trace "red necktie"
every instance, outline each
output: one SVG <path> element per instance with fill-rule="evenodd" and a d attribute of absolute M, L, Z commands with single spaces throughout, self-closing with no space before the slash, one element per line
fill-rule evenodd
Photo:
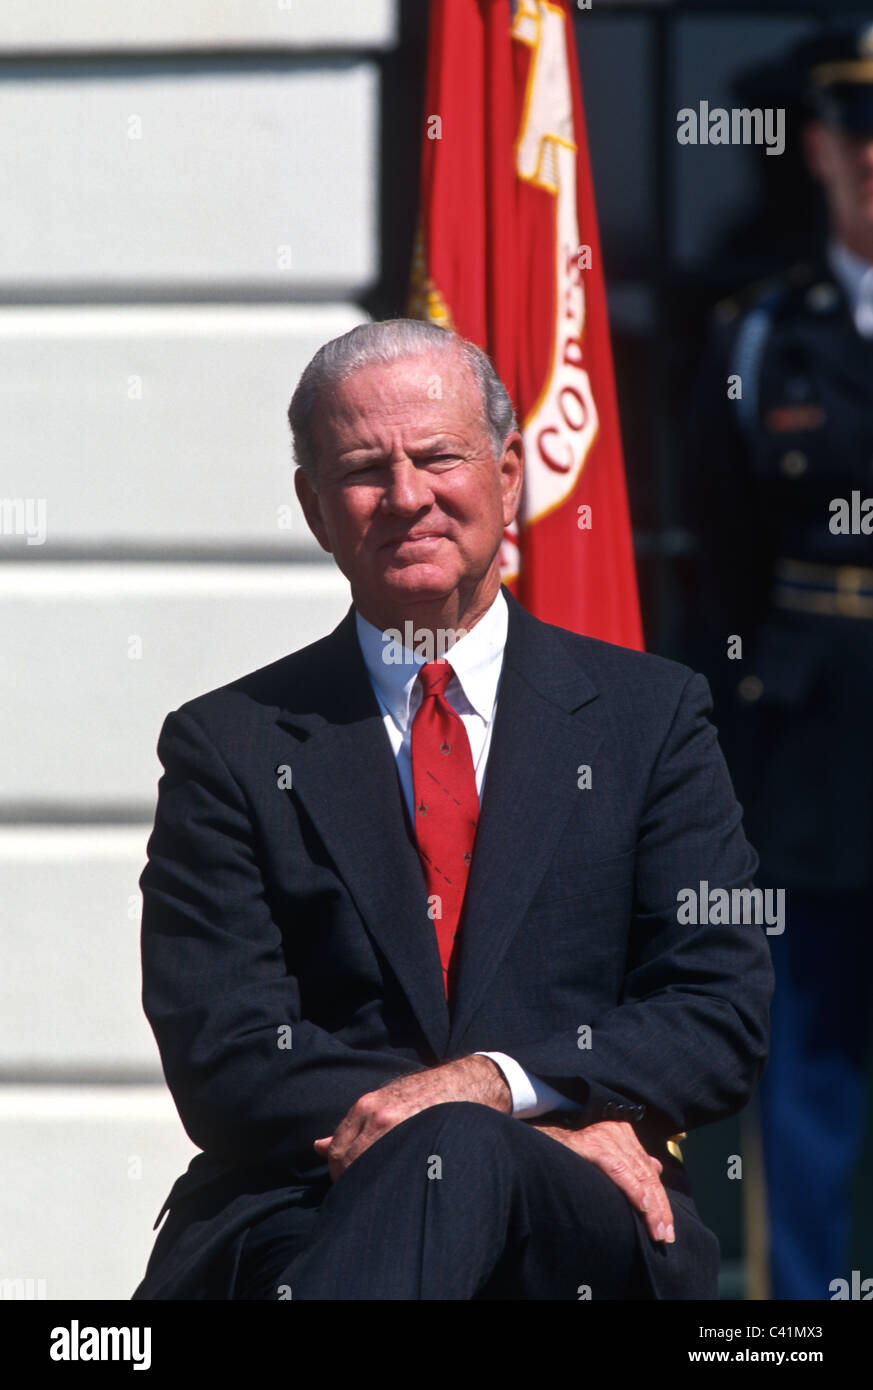
<path fill-rule="evenodd" d="M 412 723 L 411 750 L 415 806 L 415 831 L 429 896 L 430 914 L 434 920 L 447 998 L 452 1004 L 459 953 L 457 935 L 476 833 L 479 804 L 470 744 L 462 720 L 443 694 L 454 671 L 444 658 L 424 665 L 417 676 L 422 688 L 422 703 Z"/>

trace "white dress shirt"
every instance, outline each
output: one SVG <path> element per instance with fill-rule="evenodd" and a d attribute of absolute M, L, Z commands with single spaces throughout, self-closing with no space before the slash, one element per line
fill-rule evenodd
<path fill-rule="evenodd" d="M 481 619 L 444 653 L 454 670 L 444 694 L 462 720 L 469 739 L 478 793 L 481 800 L 497 702 L 499 682 L 508 627 L 508 607 L 501 591 Z M 359 643 L 397 765 L 399 777 L 411 824 L 415 825 L 411 748 L 411 725 L 422 699 L 422 688 L 416 677 L 428 658 L 404 647 L 402 663 L 391 660 L 399 648 L 383 632 L 356 612 L 356 624 Z M 501 1070 L 510 1089 L 514 1116 L 531 1118 L 551 1110 L 576 1108 L 573 1103 L 542 1081 L 532 1076 L 512 1058 L 500 1052 L 481 1052 L 476 1054 L 490 1057 Z"/>
<path fill-rule="evenodd" d="M 864 338 L 873 338 L 873 264 L 851 251 L 841 242 L 831 241 L 828 247 L 827 256 L 834 275 L 843 288 L 858 332 Z"/>

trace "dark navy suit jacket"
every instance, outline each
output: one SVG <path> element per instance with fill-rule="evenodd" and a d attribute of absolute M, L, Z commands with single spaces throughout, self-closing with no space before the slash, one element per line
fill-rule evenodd
<path fill-rule="evenodd" d="M 707 682 L 681 665 L 570 633 L 532 618 L 506 590 L 509 625 L 487 774 L 465 905 L 456 1003 L 450 1018 L 423 876 L 391 749 L 358 644 L 352 608 L 330 636 L 183 707 L 165 720 L 158 751 L 165 769 L 142 887 L 143 1002 L 183 1124 L 201 1150 L 167 1198 L 170 1210 L 135 1298 L 227 1298 L 245 1230 L 278 1207 L 320 1202 L 328 1186 L 326 1165 L 313 1154 L 312 1140 L 331 1133 L 358 1097 L 396 1077 L 480 1050 L 504 1051 L 577 1104 L 579 1122 L 630 1118 L 647 1149 L 662 1159 L 672 1199 L 694 1211 L 682 1168 L 666 1151 L 667 1137 L 735 1113 L 748 1101 L 766 1061 L 772 970 L 762 925 L 679 925 L 676 895 L 684 888 L 747 886 L 757 867 L 711 723 Z M 681 1296 L 684 1251 L 647 1242 L 652 1290 L 657 1297 Z"/>

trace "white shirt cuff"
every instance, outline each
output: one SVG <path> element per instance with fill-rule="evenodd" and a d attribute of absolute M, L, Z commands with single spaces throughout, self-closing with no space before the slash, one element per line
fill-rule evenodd
<path fill-rule="evenodd" d="M 578 1108 L 575 1104 L 546 1083 L 530 1074 L 514 1059 L 500 1052 L 480 1051 L 474 1054 L 489 1057 L 500 1069 L 510 1090 L 514 1116 L 521 1118 L 532 1118 L 556 1109 L 569 1110 Z"/>

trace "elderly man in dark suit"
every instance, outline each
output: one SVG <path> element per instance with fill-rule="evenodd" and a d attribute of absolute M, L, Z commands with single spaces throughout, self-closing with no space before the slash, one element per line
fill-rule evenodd
<path fill-rule="evenodd" d="M 360 327 L 323 347 L 304 372 L 289 411 L 295 441 L 297 494 L 313 533 L 349 580 L 354 604 L 331 635 L 169 715 L 158 746 L 165 771 L 142 884 L 144 1004 L 184 1126 L 202 1150 L 176 1185 L 137 1299 L 604 1299 L 717 1297 L 718 1242 L 699 1219 L 671 1135 L 734 1113 L 747 1102 L 766 1060 L 771 968 L 763 925 L 723 912 L 695 926 L 684 908 L 689 892 L 748 889 L 757 866 L 710 722 L 707 683 L 680 665 L 570 633 L 530 617 L 499 582 L 498 548 L 522 492 L 523 446 L 510 401 L 485 354 L 435 326 L 402 320 Z"/>

